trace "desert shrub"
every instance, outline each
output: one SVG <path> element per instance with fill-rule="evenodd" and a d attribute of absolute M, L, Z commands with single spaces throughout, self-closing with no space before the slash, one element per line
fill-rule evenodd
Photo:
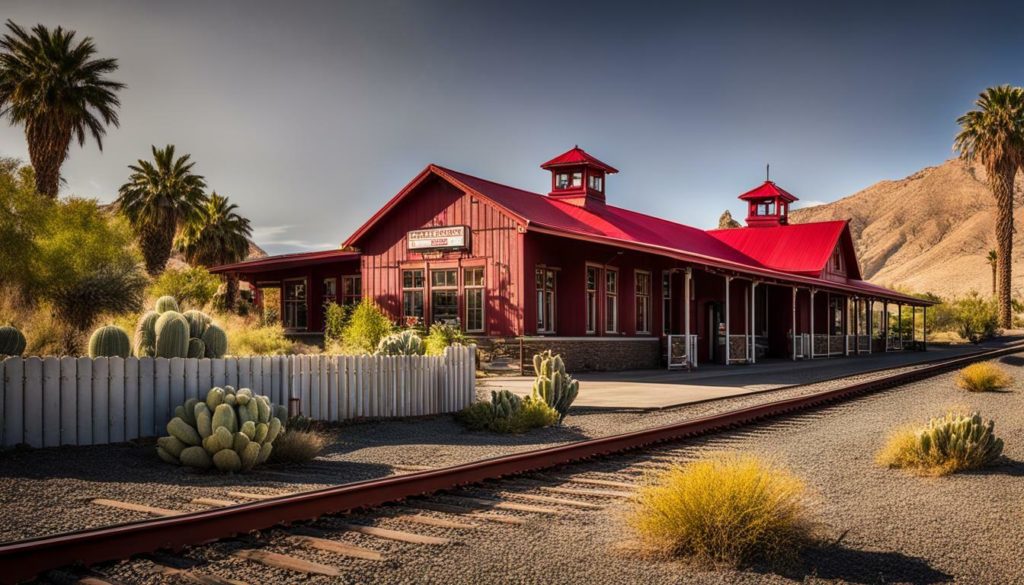
<path fill-rule="evenodd" d="M 206 268 L 200 266 L 179 269 L 173 268 L 166 270 L 155 279 L 147 290 L 147 296 L 154 298 L 164 296 L 171 296 L 178 300 L 183 311 L 187 308 L 201 309 L 211 302 L 220 285 L 220 281 L 218 277 L 208 272 Z"/>
<path fill-rule="evenodd" d="M 974 291 L 965 297 L 953 301 L 950 308 L 953 322 L 959 335 L 963 338 L 975 344 L 992 337 L 998 333 L 998 312 L 996 302 L 992 299 L 984 299 Z"/>
<path fill-rule="evenodd" d="M 268 355 L 283 355 L 295 353 L 295 343 L 285 337 L 285 333 L 283 327 L 279 325 L 258 326 L 254 324 L 246 326 L 227 327 L 228 343 L 232 355 L 239 356 Z"/>
<path fill-rule="evenodd" d="M 959 373 L 956 384 L 963 389 L 974 392 L 981 392 L 992 391 L 1006 386 L 1012 383 L 1012 378 L 1003 368 L 992 362 L 979 362 L 963 368 Z"/>
<path fill-rule="evenodd" d="M 785 471 L 750 455 L 735 454 L 692 462 L 666 470 L 640 489 L 628 520 L 642 543 L 654 550 L 686 556 L 700 562 L 737 565 L 758 561 L 773 562 L 790 560 L 811 537 L 812 527 L 807 515 L 804 483 Z"/>
<path fill-rule="evenodd" d="M 332 345 L 341 342 L 344 330 L 349 321 L 351 314 L 351 307 L 345 305 L 341 305 L 331 302 L 325 307 L 324 316 L 324 337 L 325 345 Z"/>
<path fill-rule="evenodd" d="M 404 330 L 404 331 L 393 333 L 381 339 L 377 347 L 376 355 L 403 356 L 423 355 L 425 352 L 425 346 L 423 340 L 413 330 Z"/>
<path fill-rule="evenodd" d="M 325 434 L 316 430 L 309 430 L 289 429 L 275 442 L 270 458 L 271 463 L 281 463 L 294 464 L 307 462 L 313 460 L 327 445 L 328 439 Z"/>
<path fill-rule="evenodd" d="M 394 328 L 393 324 L 386 314 L 372 301 L 365 299 L 353 310 L 348 323 L 343 329 L 342 344 L 348 351 L 360 353 L 372 353 L 377 347 L 381 339 L 390 334 Z"/>
<path fill-rule="evenodd" d="M 45 231 L 49 210 L 57 203 L 36 193 L 32 168 L 13 158 L 0 158 L 0 249 L 5 252 L 0 254 L 0 282 L 12 289 L 6 293 L 26 293 L 33 283 L 32 260 L 36 252 L 36 239 Z"/>
<path fill-rule="evenodd" d="M 446 324 L 436 323 L 430 326 L 428 334 L 425 340 L 426 355 L 441 355 L 446 348 L 454 344 L 464 342 L 464 336 L 458 327 Z"/>
<path fill-rule="evenodd" d="M 579 382 L 566 373 L 564 362 L 560 355 L 553 354 L 549 349 L 533 356 L 533 362 L 535 377 L 532 389 L 532 397 L 545 403 L 559 413 L 558 422 L 561 422 L 567 414 L 579 391 Z"/>
<path fill-rule="evenodd" d="M 994 463 L 1002 453 L 1003 441 L 994 436 L 994 421 L 984 421 L 978 413 L 967 414 L 949 411 L 945 416 L 932 419 L 927 425 L 921 428 L 908 427 L 902 428 L 893 433 L 877 456 L 875 461 L 886 467 L 911 469 L 926 475 L 945 475 L 959 471 L 978 468 Z"/>
<path fill-rule="evenodd" d="M 555 424 L 558 420 L 559 413 L 542 401 L 529 397 L 522 399 L 508 390 L 492 391 L 491 401 L 479 401 L 457 413 L 456 419 L 470 430 L 487 430 L 499 433 L 522 433 L 534 428 L 539 428 Z"/>

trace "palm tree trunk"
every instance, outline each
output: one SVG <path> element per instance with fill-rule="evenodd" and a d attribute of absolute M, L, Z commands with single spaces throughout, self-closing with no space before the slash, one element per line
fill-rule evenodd
<path fill-rule="evenodd" d="M 226 276 L 225 301 L 225 307 L 228 312 L 233 312 L 236 304 L 239 287 L 238 275 L 229 272 Z"/>
<path fill-rule="evenodd" d="M 71 138 L 71 127 L 63 128 L 56 122 L 44 119 L 31 121 L 26 126 L 25 130 L 31 164 L 34 169 L 37 191 L 41 194 L 54 199 L 58 196 L 60 180 L 60 169 L 66 157 Z"/>
<path fill-rule="evenodd" d="M 140 234 L 140 245 L 143 255 L 147 272 L 152 276 L 157 276 L 163 272 L 171 253 L 176 226 L 174 222 L 169 221 L 149 229 L 144 229 Z"/>
<path fill-rule="evenodd" d="M 992 264 L 991 269 L 992 267 L 992 295 L 995 296 L 997 289 L 997 264 Z"/>
<path fill-rule="evenodd" d="M 1003 328 L 1010 328 L 1012 324 L 1011 295 L 1012 250 L 1014 230 L 1013 223 L 1013 185 L 1017 166 L 1011 162 L 1001 161 L 990 174 L 991 186 L 996 202 L 997 276 L 997 294 L 999 326 Z"/>

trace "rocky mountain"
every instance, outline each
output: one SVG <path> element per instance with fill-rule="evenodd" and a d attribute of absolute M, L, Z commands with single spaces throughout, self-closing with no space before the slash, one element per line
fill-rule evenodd
<path fill-rule="evenodd" d="M 878 284 L 918 292 L 930 292 L 945 297 L 962 295 L 972 290 L 987 294 L 991 292 L 992 274 L 987 257 L 988 251 L 995 248 L 994 225 L 994 201 L 988 188 L 984 169 L 978 165 L 968 165 L 955 159 L 933 167 L 928 167 L 900 180 L 885 180 L 832 203 L 791 211 L 790 222 L 797 223 L 848 218 L 861 263 L 862 276 Z M 1019 176 L 1016 190 L 1017 210 L 1015 215 L 1016 233 L 1014 244 L 1013 287 L 1016 297 L 1024 293 L 1024 216 L 1021 209 L 1022 190 Z"/>

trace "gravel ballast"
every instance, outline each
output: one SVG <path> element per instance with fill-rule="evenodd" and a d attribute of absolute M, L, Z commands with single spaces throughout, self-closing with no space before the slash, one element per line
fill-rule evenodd
<path fill-rule="evenodd" d="M 921 366 L 910 366 L 830 381 L 654 411 L 630 410 L 619 411 L 574 409 L 562 426 L 535 430 L 519 436 L 467 431 L 450 416 L 415 419 L 345 423 L 329 428 L 330 444 L 316 461 L 300 466 L 263 466 L 250 474 L 236 475 L 196 472 L 165 464 L 157 458 L 152 440 L 115 445 L 8 450 L 0 453 L 0 542 L 146 519 L 146 514 L 92 504 L 93 499 L 101 498 L 185 511 L 205 509 L 189 502 L 194 498 L 226 498 L 228 490 L 245 490 L 272 495 L 307 490 L 386 476 L 400 471 L 396 465 L 441 467 L 576 441 L 649 428 L 832 388 Z"/>
<path fill-rule="evenodd" d="M 303 577 L 307 583 L 579 583 L 602 584 L 645 583 L 727 584 L 738 583 L 942 583 L 1012 584 L 1024 582 L 1024 463 L 1024 359 L 1002 358 L 1018 381 L 1005 392 L 970 394 L 956 389 L 952 373 L 810 412 L 658 448 L 658 457 L 635 453 L 573 467 L 573 473 L 616 472 L 621 479 L 636 479 L 622 469 L 642 459 L 683 461 L 711 453 L 733 450 L 760 454 L 785 467 L 805 481 L 822 543 L 805 552 L 797 564 L 785 568 L 709 569 L 638 554 L 623 518 L 630 504 L 618 499 L 602 510 L 569 511 L 558 518 L 522 515 L 530 520 L 522 526 L 483 525 L 472 532 L 410 525 L 376 515 L 348 517 L 345 522 L 370 523 L 454 539 L 448 546 L 424 546 L 391 542 L 329 529 L 342 520 L 330 519 L 317 525 L 328 528 L 330 538 L 373 548 L 390 555 L 385 562 L 354 560 L 291 545 L 280 530 L 251 541 L 230 541 L 186 551 L 185 556 L 199 562 L 202 572 L 258 583 L 293 582 L 297 574 L 273 569 L 230 556 L 234 550 L 256 546 L 342 568 L 342 577 Z M 925 477 L 877 466 L 873 459 L 890 431 L 907 424 L 920 424 L 950 408 L 966 408 L 996 419 L 996 434 L 1007 442 L 1001 464 L 984 470 L 943 477 Z M 163 582 L 151 575 L 149 561 L 129 561 L 105 568 L 103 572 L 125 583 Z M 476 486 L 461 494 L 485 493 L 494 486 Z"/>

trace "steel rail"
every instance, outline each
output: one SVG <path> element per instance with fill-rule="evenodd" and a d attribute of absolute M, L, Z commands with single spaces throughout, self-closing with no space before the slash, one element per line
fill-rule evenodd
<path fill-rule="evenodd" d="M 175 550 L 286 524 L 315 519 L 325 515 L 378 506 L 461 486 L 554 467 L 606 455 L 638 449 L 651 445 L 714 432 L 797 411 L 813 408 L 853 396 L 889 388 L 931 377 L 960 366 L 1024 351 L 1024 347 L 1012 346 L 953 358 L 916 369 L 813 394 L 781 400 L 664 426 L 497 457 L 444 468 L 364 481 L 209 510 L 22 540 L 0 545 L 0 583 L 16 583 L 30 579 L 48 570 L 78 564 L 87 566 L 165 549 Z"/>

